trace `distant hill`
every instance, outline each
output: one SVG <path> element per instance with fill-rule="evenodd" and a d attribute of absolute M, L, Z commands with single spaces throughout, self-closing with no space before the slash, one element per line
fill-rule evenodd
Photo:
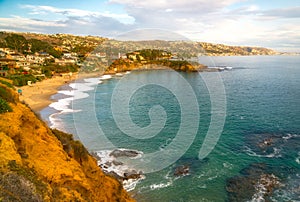
<path fill-rule="evenodd" d="M 200 56 L 225 56 L 262 55 L 274 55 L 279 53 L 271 49 L 260 47 L 235 46 L 229 46 L 221 44 L 217 44 L 201 42 L 185 41 L 165 41 L 161 40 L 143 41 L 126 41 L 108 40 L 103 43 L 99 49 L 105 50 L 109 49 L 110 53 L 114 55 L 118 53 L 126 53 L 144 49 L 155 49 L 162 50 L 170 52 L 180 58 L 188 58 Z"/>
<path fill-rule="evenodd" d="M 19 52 L 24 53 L 38 51 L 47 51 L 55 57 L 60 57 L 62 52 L 74 52 L 80 55 L 84 56 L 93 51 L 103 52 L 108 51 L 115 56 L 121 53 L 125 54 L 136 50 L 149 49 L 158 49 L 167 51 L 180 57 L 186 58 L 195 57 L 201 55 L 215 56 L 224 55 L 270 55 L 279 54 L 275 51 L 267 48 L 259 47 L 237 46 L 232 46 L 202 42 L 186 41 L 166 41 L 162 40 L 140 41 L 124 41 L 110 40 L 106 38 L 95 36 L 78 36 L 67 34 L 47 34 L 25 33 L 18 33 L 0 32 L 0 48 L 5 47 L 11 48 Z"/>

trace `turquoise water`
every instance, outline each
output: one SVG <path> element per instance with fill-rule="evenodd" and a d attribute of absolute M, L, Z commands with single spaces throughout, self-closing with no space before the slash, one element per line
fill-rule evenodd
<path fill-rule="evenodd" d="M 300 201 L 300 62 L 300 56 L 245 56 L 241 57 L 201 57 L 199 62 L 212 66 L 230 66 L 234 69 L 219 72 L 199 73 L 179 73 L 168 70 L 131 72 L 130 74 L 105 80 L 100 84 L 95 84 L 93 80 L 89 80 L 91 89 L 84 89 L 80 91 L 85 93 L 88 97 L 80 95 L 73 103 L 72 110 L 53 115 L 52 122 L 56 122 L 55 126 L 69 132 L 76 134 L 90 150 L 112 149 L 113 145 L 118 148 L 126 148 L 141 151 L 145 154 L 150 153 L 167 151 L 168 147 L 175 140 L 183 122 L 186 121 L 186 138 L 181 138 L 179 143 L 184 149 L 184 154 L 173 152 L 178 159 L 156 172 L 146 172 L 145 179 L 139 182 L 131 194 L 139 201 L 227 201 L 232 200 L 227 191 L 229 179 L 237 176 L 245 177 L 244 168 L 250 168 L 255 163 L 263 164 L 268 166 L 263 172 L 275 175 L 282 186 L 276 187 L 268 198 L 272 201 Z M 212 112 L 212 88 L 217 92 L 224 87 L 226 102 L 222 102 L 226 107 L 226 119 L 220 138 L 213 150 L 203 159 L 198 158 L 199 151 L 206 135 L 215 112 Z M 156 127 L 160 127 L 160 123 L 166 123 L 151 137 L 136 138 L 127 133 L 114 121 L 117 115 L 133 122 L 135 126 L 125 126 L 125 130 L 134 132 L 138 131 L 134 127 L 144 128 L 154 123 L 149 113 L 150 109 L 157 105 L 161 106 L 152 112 L 157 123 Z M 190 171 L 188 175 L 179 177 L 174 176 L 174 170 L 181 165 L 189 165 Z M 125 96 L 130 97 L 128 105 L 129 118 L 121 110 L 122 105 L 127 103 Z M 217 80 L 221 78 L 223 87 L 217 82 L 208 84 L 205 75 Z M 256 201 L 252 193 L 244 198 L 234 198 L 238 201 L 245 200 Z M 157 84 L 157 80 L 164 80 L 168 85 L 175 86 L 174 90 L 162 85 Z M 118 92 L 121 96 L 120 100 L 114 101 L 113 92 Z M 163 156 L 154 163 L 163 165 L 166 161 Z M 194 93 L 190 93 L 182 83 L 184 80 L 191 88 Z M 134 93 L 130 89 L 135 85 L 144 83 Z M 122 91 L 115 91 L 121 81 L 123 86 Z M 197 108 L 193 104 L 193 94 L 196 98 Z M 270 144 L 262 144 L 266 139 Z M 195 128 L 195 137 L 191 137 Z M 108 139 L 103 139 L 100 133 Z M 134 79 L 138 83 L 131 83 Z M 116 110 L 113 114 L 112 107 Z"/>

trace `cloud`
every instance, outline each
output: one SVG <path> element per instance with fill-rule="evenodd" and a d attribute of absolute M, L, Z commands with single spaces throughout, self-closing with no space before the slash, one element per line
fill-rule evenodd
<path fill-rule="evenodd" d="M 136 19 L 135 24 L 140 28 L 162 28 L 173 31 L 193 40 L 220 43 L 225 43 L 231 45 L 247 45 L 258 46 L 277 47 L 289 45 L 294 47 L 299 45 L 297 41 L 300 37 L 297 31 L 297 21 L 300 15 L 300 11 L 299 7 L 281 8 L 265 10 L 261 9 L 259 5 L 253 4 L 245 4 L 246 1 L 232 0 L 215 0 L 211 1 L 201 0 L 192 0 L 188 1 L 176 0 L 172 1 L 160 0 L 152 0 L 151 2 L 135 0 L 111 0 L 108 2 L 123 5 L 128 14 Z M 283 26 L 287 24 L 294 24 L 294 27 L 288 26 Z M 236 3 L 243 3 L 239 8 Z"/>
<path fill-rule="evenodd" d="M 119 14 L 108 12 L 94 12 L 86 10 L 76 9 L 67 9 L 54 7 L 50 6 L 36 5 L 22 5 L 21 8 L 29 10 L 29 14 L 36 18 L 23 17 L 19 16 L 12 16 L 4 18 L 0 18 L 0 29 L 4 30 L 13 31 L 20 31 L 46 33 L 66 33 L 84 35 L 95 35 L 107 37 L 111 37 L 135 28 L 132 24 L 134 23 L 134 18 L 126 14 Z"/>
<path fill-rule="evenodd" d="M 124 24 L 113 18 L 102 16 L 91 17 L 88 21 L 84 21 L 86 24 L 83 26 L 79 23 L 83 21 L 81 17 L 70 17 L 66 20 L 63 21 L 69 29 L 65 32 L 72 33 L 79 33 L 85 35 L 95 35 L 107 37 L 111 37 L 116 35 L 120 33 L 120 32 L 124 32 L 129 30 L 133 28 L 131 27 L 133 26 Z"/>
<path fill-rule="evenodd" d="M 224 7 L 237 2 L 241 2 L 245 0 L 209 0 L 211 1 L 203 0 L 191 0 L 187 1 L 177 0 L 170 1 L 164 0 L 151 0 L 151 3 L 148 2 L 150 1 L 131 0 L 109 0 L 110 3 L 115 3 L 124 5 L 128 8 L 139 9 L 156 10 L 160 10 L 165 11 L 170 9 L 179 12 L 188 12 L 190 13 L 201 12 L 205 11 L 205 13 L 214 11 L 220 9 L 224 8 Z"/>
<path fill-rule="evenodd" d="M 117 14 L 109 12 L 96 12 L 78 9 L 70 9 L 58 8 L 50 6 L 32 5 L 22 5 L 21 7 L 25 9 L 29 9 L 31 10 L 30 14 L 35 15 L 45 15 L 53 13 L 68 17 L 80 17 L 82 18 L 93 17 L 97 18 L 102 17 L 112 18 L 124 24 L 130 24 L 134 23 L 134 18 L 126 14 Z"/>
<path fill-rule="evenodd" d="M 0 18 L 0 26 L 1 30 L 12 31 L 29 32 L 50 33 L 66 33 L 84 35 L 95 35 L 107 37 L 110 37 L 129 30 L 132 29 L 130 25 L 125 25 L 114 19 L 109 17 L 99 16 L 87 19 L 81 17 L 71 16 L 64 19 L 55 21 L 51 21 L 36 19 L 25 18 L 18 16 L 14 16 L 10 18 Z"/>
<path fill-rule="evenodd" d="M 48 27 L 52 27 L 62 28 L 66 26 L 65 24 L 59 22 L 53 21 L 41 21 L 43 20 L 25 18 L 18 16 L 13 16 L 10 18 L 0 18 L 0 26 L 2 29 L 20 31 L 25 31 L 43 30 Z"/>
<path fill-rule="evenodd" d="M 279 18 L 300 18 L 300 7 L 288 7 L 290 8 L 285 8 L 275 9 L 267 10 L 262 12 L 262 16 L 276 17 Z"/>
<path fill-rule="evenodd" d="M 173 32 L 169 30 L 159 29 L 136 29 L 125 32 L 124 32 L 120 34 L 115 37 L 116 40 L 129 41 L 133 41 L 152 40 L 158 40 L 156 39 L 171 41 L 181 40 L 188 41 L 189 39 L 177 33 Z"/>
<path fill-rule="evenodd" d="M 41 32 L 48 33 L 71 33 L 85 35 L 95 35 L 107 37 L 115 37 L 123 34 L 132 33 L 125 36 L 133 39 L 149 37 L 156 37 L 159 39 L 172 40 L 178 36 L 171 33 L 176 33 L 192 40 L 219 43 L 224 43 L 230 45 L 247 45 L 273 47 L 300 47 L 299 38 L 300 29 L 298 25 L 300 14 L 300 7 L 287 7 L 265 10 L 261 9 L 259 5 L 249 4 L 245 1 L 241 0 L 192 0 L 188 1 L 176 0 L 172 1 L 160 0 L 145 1 L 135 0 L 109 0 L 108 6 L 111 4 L 118 4 L 122 6 L 124 10 L 123 14 L 108 12 L 98 12 L 81 9 L 66 8 L 61 8 L 50 6 L 38 5 L 23 5 L 22 9 L 28 10 L 29 14 L 37 19 L 14 16 L 6 18 L 0 18 L 0 28 L 8 30 Z M 163 34 L 159 33 L 162 28 L 165 32 Z M 133 30 L 140 30 L 137 32 L 129 32 Z M 147 31 L 140 31 L 145 28 Z"/>
<path fill-rule="evenodd" d="M 265 10 L 261 9 L 256 5 L 251 5 L 249 6 L 241 7 L 237 9 L 229 11 L 228 14 L 231 15 L 248 16 L 250 15 L 255 16 L 260 20 L 274 20 L 286 18 L 288 19 L 291 18 L 300 18 L 300 7 L 294 7 L 280 8 Z"/>

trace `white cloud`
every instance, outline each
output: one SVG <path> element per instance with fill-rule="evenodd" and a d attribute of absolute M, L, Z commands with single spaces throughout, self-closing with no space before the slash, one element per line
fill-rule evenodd
<path fill-rule="evenodd" d="M 222 8 L 229 5 L 238 2 L 246 1 L 244 0 L 209 0 L 211 1 L 203 0 L 188 0 L 190 1 L 176 0 L 171 1 L 163 0 L 151 0 L 151 2 L 147 1 L 135 0 L 109 0 L 110 3 L 115 3 L 124 5 L 128 7 L 135 8 L 151 10 L 162 10 L 171 9 L 169 8 L 179 11 L 193 11 L 198 10 L 199 12 L 204 11 L 208 12 L 209 11 Z"/>
<path fill-rule="evenodd" d="M 188 1 L 176 0 L 172 1 L 158 0 L 152 0 L 150 4 L 148 1 L 132 0 L 110 0 L 109 2 L 123 5 L 130 16 L 133 16 L 136 20 L 136 25 L 142 28 L 163 28 L 183 35 L 193 40 L 220 43 L 225 43 L 231 45 L 248 45 L 274 47 L 284 46 L 283 41 L 286 41 L 285 45 L 288 44 L 295 47 L 295 43 L 300 37 L 300 32 L 296 32 L 297 21 L 293 27 L 282 26 L 290 22 L 292 18 L 299 20 L 300 12 L 300 7 L 290 8 L 281 8 L 269 10 L 262 10 L 259 5 L 253 4 L 241 4 L 241 7 L 230 7 L 232 4 L 246 1 L 232 0 L 214 0 L 210 1 L 204 0 L 192 0 Z M 282 33 L 290 33 L 285 35 Z"/>
<path fill-rule="evenodd" d="M 59 27 L 61 28 L 66 26 L 67 25 L 54 21 L 44 21 L 25 18 L 18 16 L 13 16 L 10 18 L 0 18 L 0 27 L 2 28 L 6 28 L 10 30 L 15 30 L 13 29 L 19 30 L 23 30 L 21 29 L 28 30 L 32 30 L 32 27 L 38 28 L 39 29 L 47 27 Z"/>
<path fill-rule="evenodd" d="M 0 18 L 0 29 L 8 31 L 27 32 L 52 33 L 66 33 L 84 35 L 97 35 L 99 36 L 110 37 L 133 28 L 129 25 L 125 25 L 116 20 L 112 18 L 100 16 L 87 19 L 81 17 L 77 17 L 71 16 L 61 20 L 54 21 L 33 19 L 16 16 L 12 16 L 11 18 Z"/>
<path fill-rule="evenodd" d="M 236 3 L 244 0 L 192 0 L 188 1 L 176 0 L 172 1 L 160 0 L 145 1 L 135 0 L 109 0 L 109 4 L 121 4 L 124 8 L 124 13 L 101 12 L 97 12 L 81 9 L 68 8 L 68 9 L 46 6 L 23 5 L 22 8 L 28 10 L 31 15 L 41 20 L 25 18 L 14 16 L 10 18 L 0 18 L 0 28 L 9 30 L 28 31 L 35 31 L 51 33 L 64 32 L 68 33 L 98 35 L 108 37 L 113 37 L 132 30 L 150 28 L 154 33 L 148 37 L 154 36 L 162 37 L 158 29 L 170 30 L 170 39 L 174 32 L 193 40 L 217 43 L 225 43 L 231 45 L 246 45 L 276 47 L 300 47 L 300 29 L 299 27 L 300 7 L 288 8 L 284 7 L 270 10 L 262 10 L 258 5 L 242 3 L 238 8 Z M 168 39 L 167 35 L 163 34 L 164 39 Z"/>
<path fill-rule="evenodd" d="M 300 6 L 298 7 L 292 7 L 286 8 L 274 9 L 263 11 L 262 14 L 264 16 L 271 16 L 281 18 L 300 18 Z"/>
<path fill-rule="evenodd" d="M 46 6 L 28 5 L 23 5 L 20 7 L 24 8 L 29 9 L 31 10 L 30 14 L 34 15 L 39 14 L 45 15 L 53 13 L 68 17 L 80 17 L 84 18 L 91 17 L 107 17 L 112 18 L 124 24 L 130 24 L 134 23 L 135 19 L 127 14 L 117 14 L 109 12 L 96 12 L 78 9 L 70 9 L 58 8 L 50 6 Z"/>

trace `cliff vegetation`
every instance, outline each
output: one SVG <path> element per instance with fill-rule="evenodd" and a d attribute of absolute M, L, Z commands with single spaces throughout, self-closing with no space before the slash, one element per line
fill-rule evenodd
<path fill-rule="evenodd" d="M 207 69 L 207 67 L 197 62 L 192 62 L 179 58 L 171 53 L 163 50 L 155 49 L 143 49 L 134 52 L 126 53 L 126 57 L 122 57 L 113 61 L 106 71 L 108 73 L 112 73 L 130 71 L 134 70 L 157 69 L 163 69 L 168 68 L 172 69 L 176 71 L 191 72 L 202 71 Z"/>

